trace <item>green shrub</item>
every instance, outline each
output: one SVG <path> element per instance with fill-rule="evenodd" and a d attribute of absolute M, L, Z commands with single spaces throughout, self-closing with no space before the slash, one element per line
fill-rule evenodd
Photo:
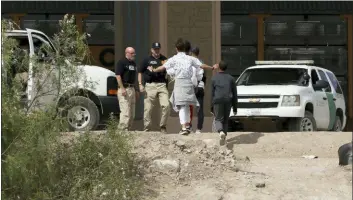
<path fill-rule="evenodd" d="M 70 134 L 61 135 L 67 128 L 66 120 L 57 114 L 56 105 L 48 105 L 41 109 L 32 109 L 40 104 L 30 103 L 25 106 L 21 103 L 22 85 L 9 74 L 14 63 L 17 69 L 28 67 L 28 62 L 33 61 L 38 79 L 34 100 L 38 99 L 47 94 L 44 87 L 47 83 L 43 81 L 47 75 L 40 70 L 54 64 L 62 66 L 60 82 L 51 82 L 53 88 L 61 84 L 75 84 L 78 78 L 84 78 L 76 67 L 87 55 L 88 46 L 85 42 L 85 35 L 78 32 L 73 18 L 65 16 L 60 25 L 62 31 L 54 35 L 53 42 L 59 51 L 53 53 L 51 61 L 44 63 L 38 63 L 38 57 L 32 57 L 15 63 L 19 56 L 13 53 L 17 51 L 18 45 L 15 41 L 2 35 L 2 76 L 6 81 L 2 78 L 1 88 L 2 102 L 1 107 L 2 127 L 2 193 L 3 199 L 65 199 L 69 200 L 76 199 L 139 199 L 142 182 L 141 175 L 137 169 L 138 164 L 135 156 L 132 152 L 132 146 L 133 138 L 128 134 L 116 130 L 117 123 L 114 119 L 110 120 L 107 131 L 100 135 L 88 132 L 74 135 Z M 11 29 L 14 25 L 6 21 L 2 21 L 2 32 L 7 29 Z M 87 81 L 87 85 L 95 85 Z M 68 138 L 75 139 L 67 141 Z"/>

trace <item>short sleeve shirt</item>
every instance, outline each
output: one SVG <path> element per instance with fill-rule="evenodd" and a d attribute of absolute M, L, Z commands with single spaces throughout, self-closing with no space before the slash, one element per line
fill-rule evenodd
<path fill-rule="evenodd" d="M 198 59 L 191 56 L 187 55 L 183 52 L 180 52 L 176 55 L 175 55 L 169 59 L 167 61 L 163 66 L 165 67 L 168 74 L 175 76 L 175 78 L 189 78 L 191 79 L 193 75 L 193 68 L 199 69 L 202 64 Z"/>
<path fill-rule="evenodd" d="M 133 61 L 131 61 L 126 58 L 122 58 L 124 59 L 119 60 L 117 64 L 115 69 L 115 73 L 116 75 L 120 75 L 122 79 L 122 82 L 126 84 L 135 84 L 136 76 L 136 70 L 137 72 L 136 63 Z"/>
<path fill-rule="evenodd" d="M 162 66 L 162 61 L 168 60 L 167 59 L 164 55 L 160 55 L 159 59 L 152 56 L 150 56 L 148 57 L 143 60 L 138 70 L 139 73 L 143 73 L 144 78 L 145 82 L 150 83 L 154 82 L 161 83 L 165 83 L 167 82 L 166 75 L 166 71 L 160 72 L 151 72 L 148 70 L 147 69 L 148 66 L 152 66 L 154 68 L 158 68 L 156 67 Z"/>

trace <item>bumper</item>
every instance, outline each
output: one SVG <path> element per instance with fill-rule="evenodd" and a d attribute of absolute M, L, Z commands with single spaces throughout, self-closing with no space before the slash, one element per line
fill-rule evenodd
<path fill-rule="evenodd" d="M 120 109 L 117 96 L 100 96 L 98 97 L 101 103 L 102 107 L 102 114 L 103 118 L 109 117 L 110 114 L 117 115 L 120 113 Z"/>
<path fill-rule="evenodd" d="M 233 111 L 231 111 L 230 118 L 264 118 L 262 117 L 269 118 L 293 118 L 304 117 L 304 112 L 303 108 L 298 106 L 299 107 L 286 107 L 268 108 L 252 109 L 248 109 L 238 108 L 237 111 L 237 115 L 233 115 Z"/>

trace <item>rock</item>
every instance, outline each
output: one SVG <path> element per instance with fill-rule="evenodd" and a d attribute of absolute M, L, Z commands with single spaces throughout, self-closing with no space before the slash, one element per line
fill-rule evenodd
<path fill-rule="evenodd" d="M 179 172 L 180 170 L 180 166 L 179 161 L 175 160 L 158 159 L 153 161 L 152 167 L 154 167 L 160 170 L 165 171 L 163 170 Z"/>
<path fill-rule="evenodd" d="M 207 148 L 210 148 L 218 146 L 218 141 L 217 141 L 213 139 L 205 139 L 203 140 L 202 140 L 206 145 Z"/>
<path fill-rule="evenodd" d="M 227 156 L 231 154 L 233 151 L 231 150 L 226 150 L 226 154 Z"/>
<path fill-rule="evenodd" d="M 263 182 L 259 182 L 255 184 L 256 188 L 264 188 L 265 187 L 265 183 Z"/>
<path fill-rule="evenodd" d="M 301 157 L 308 159 L 315 159 L 319 157 L 315 155 L 314 155 L 304 155 Z"/>
<path fill-rule="evenodd" d="M 181 140 L 177 141 L 175 144 L 178 148 L 179 146 L 179 148 L 182 152 L 185 148 L 186 150 L 186 146 L 184 141 L 179 141 Z"/>

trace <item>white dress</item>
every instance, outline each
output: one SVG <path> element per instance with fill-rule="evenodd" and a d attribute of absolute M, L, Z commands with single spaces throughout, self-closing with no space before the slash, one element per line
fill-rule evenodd
<path fill-rule="evenodd" d="M 175 77 L 174 89 L 170 98 L 173 108 L 177 113 L 181 106 L 186 106 L 190 105 L 199 106 L 194 90 L 194 86 L 192 82 L 193 68 L 199 69 L 202 64 L 198 59 L 191 56 L 187 55 L 183 52 L 180 52 L 169 59 L 168 59 L 166 63 L 163 65 L 166 69 L 168 75 Z"/>

